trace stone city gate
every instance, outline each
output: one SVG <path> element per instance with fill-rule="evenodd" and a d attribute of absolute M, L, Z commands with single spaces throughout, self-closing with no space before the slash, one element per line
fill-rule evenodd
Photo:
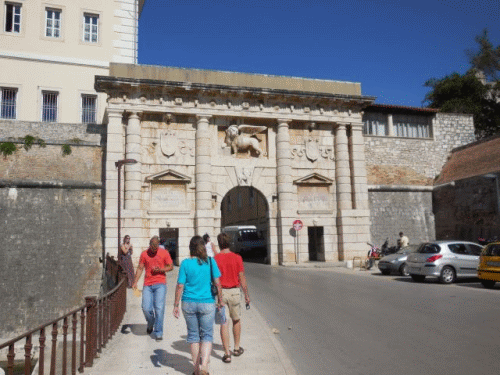
<path fill-rule="evenodd" d="M 323 261 L 346 260 L 365 253 L 369 234 L 369 212 L 361 117 L 363 108 L 375 99 L 361 95 L 360 85 L 355 83 L 135 65 L 111 64 L 110 76 L 96 76 L 96 90 L 108 93 L 108 113 L 106 160 L 105 243 L 106 251 L 115 254 L 117 247 L 117 176 L 116 160 L 135 159 L 137 163 L 124 166 L 124 194 L 122 214 L 122 234 L 130 234 L 136 249 L 146 248 L 150 237 L 167 228 L 175 228 L 178 234 L 179 261 L 189 256 L 188 243 L 192 235 L 208 233 L 214 236 L 221 230 L 221 201 L 232 188 L 240 186 L 253 187 L 263 194 L 267 201 L 269 224 L 267 243 L 270 264 L 287 264 L 310 261 L 310 241 L 321 245 L 312 259 Z M 295 234 L 291 223 L 300 218 L 305 227 L 299 238 L 299 257 L 296 259 Z M 137 261 L 140 251 L 136 250 L 134 256 Z"/>

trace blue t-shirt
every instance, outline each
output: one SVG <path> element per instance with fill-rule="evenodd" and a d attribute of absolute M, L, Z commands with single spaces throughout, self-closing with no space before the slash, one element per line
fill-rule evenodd
<path fill-rule="evenodd" d="M 185 285 L 182 297 L 182 301 L 206 303 L 214 302 L 215 298 L 212 296 L 210 284 L 211 280 L 210 271 L 210 266 L 208 262 L 203 262 L 199 264 L 198 258 L 189 258 L 182 261 L 179 271 L 177 283 Z M 217 278 L 221 276 L 218 266 L 213 258 L 210 258 L 212 265 L 213 278 Z"/>

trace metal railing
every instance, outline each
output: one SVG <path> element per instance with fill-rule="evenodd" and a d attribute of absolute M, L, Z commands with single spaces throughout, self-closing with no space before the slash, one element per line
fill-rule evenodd
<path fill-rule="evenodd" d="M 24 339 L 24 375 L 30 375 L 32 370 L 32 363 L 34 358 L 33 347 L 33 338 L 38 336 L 39 345 L 38 356 L 38 374 L 43 375 L 45 370 L 45 354 L 47 336 L 51 336 L 50 365 L 49 375 L 63 374 L 61 375 L 74 374 L 78 371 L 83 374 L 85 367 L 92 367 L 93 361 L 106 345 L 118 329 L 126 310 L 126 298 L 127 278 L 117 261 L 108 255 L 106 259 L 106 272 L 116 282 L 116 286 L 101 297 L 86 297 L 84 305 L 50 322 L 44 324 L 34 329 L 0 345 L 0 350 L 8 347 L 7 360 L 7 375 L 14 375 L 15 354 L 15 345 Z M 68 335 L 72 341 L 69 349 L 72 357 L 68 361 Z M 60 351 L 61 359 L 57 361 L 57 345 L 63 345 Z M 58 336 L 62 332 L 62 337 Z"/>

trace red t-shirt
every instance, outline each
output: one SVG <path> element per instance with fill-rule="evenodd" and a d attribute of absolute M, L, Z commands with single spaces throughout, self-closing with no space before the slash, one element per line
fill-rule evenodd
<path fill-rule="evenodd" d="M 169 252 L 159 247 L 154 255 L 150 249 L 142 252 L 140 257 L 139 264 L 143 264 L 146 272 L 144 280 L 144 286 L 149 286 L 155 284 L 166 284 L 166 277 L 165 273 L 152 273 L 152 268 L 157 267 L 164 268 L 166 265 L 173 264 L 173 262 L 169 253 Z"/>
<path fill-rule="evenodd" d="M 240 272 L 244 272 L 242 257 L 238 254 L 232 253 L 233 252 L 225 253 L 220 252 L 214 257 L 221 273 L 220 281 L 222 288 L 229 288 L 238 287 L 240 284 L 239 278 L 238 276 Z"/>

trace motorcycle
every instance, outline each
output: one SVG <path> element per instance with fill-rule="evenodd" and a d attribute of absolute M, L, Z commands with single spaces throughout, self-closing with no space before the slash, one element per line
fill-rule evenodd
<path fill-rule="evenodd" d="M 381 256 L 381 249 L 372 244 L 371 244 L 367 242 L 367 243 L 370 247 L 370 249 L 368 252 L 368 257 L 365 262 L 365 269 L 370 270 L 373 266 L 375 264 L 375 260 L 379 259 Z"/>
<path fill-rule="evenodd" d="M 381 250 L 380 252 L 382 257 L 388 255 L 396 253 L 400 248 L 399 246 L 393 246 L 389 247 L 388 240 L 388 238 L 386 238 L 386 239 L 382 246 L 381 245 Z"/>

